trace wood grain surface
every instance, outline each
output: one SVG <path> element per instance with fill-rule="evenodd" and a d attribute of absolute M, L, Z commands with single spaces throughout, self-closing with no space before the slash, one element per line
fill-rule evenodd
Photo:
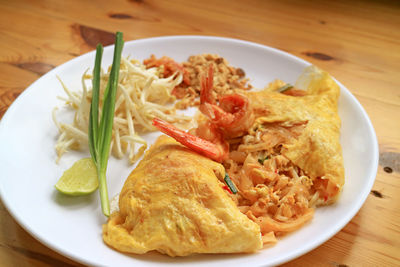
<path fill-rule="evenodd" d="M 373 189 L 360 211 L 342 230 L 327 242 L 307 254 L 284 265 L 291 266 L 400 266 L 400 59 L 400 1 L 279 1 L 248 0 L 200 1 L 177 0 L 171 1 L 137 0 L 100 1 L 82 0 L 59 1 L 55 0 L 0 0 L 0 119 L 19 94 L 38 78 L 55 67 L 93 49 L 98 42 L 105 45 L 113 43 L 115 31 L 123 31 L 125 40 L 170 35 L 205 35 L 231 37 L 255 42 L 281 49 L 311 62 L 326 70 L 350 89 L 366 110 L 371 119 L 378 137 L 380 153 L 380 164 Z M 37 241 L 20 227 L 0 202 L 0 266 L 81 266 L 49 249 Z"/>

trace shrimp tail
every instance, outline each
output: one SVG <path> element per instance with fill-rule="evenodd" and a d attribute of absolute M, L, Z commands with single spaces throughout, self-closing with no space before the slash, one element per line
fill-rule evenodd
<path fill-rule="evenodd" d="M 153 118 L 153 125 L 166 135 L 170 136 L 183 145 L 209 158 L 219 162 L 222 162 L 224 158 L 223 152 L 219 148 L 218 146 L 208 141 L 188 133 L 158 118 Z"/>
<path fill-rule="evenodd" d="M 228 117 L 232 114 L 227 114 L 224 110 L 217 106 L 217 103 L 215 99 L 212 95 L 213 87 L 213 80 L 214 72 L 213 67 L 211 64 L 208 69 L 207 75 L 202 76 L 201 79 L 200 105 L 199 110 L 205 115 L 213 122 L 218 122 L 222 120 L 232 122 L 234 118 L 232 116 Z"/>
<path fill-rule="evenodd" d="M 200 80 L 201 80 L 201 84 L 200 101 L 201 104 L 207 103 L 214 104 L 212 105 L 216 104 L 216 100 L 214 99 L 212 95 L 213 85 L 213 74 L 214 72 L 213 67 L 214 66 L 210 65 L 206 76 L 202 76 Z"/>

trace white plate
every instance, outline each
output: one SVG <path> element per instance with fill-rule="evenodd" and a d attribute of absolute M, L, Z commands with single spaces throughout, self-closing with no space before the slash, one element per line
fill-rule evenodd
<path fill-rule="evenodd" d="M 27 231 L 44 244 L 64 255 L 82 263 L 90 265 L 115 266 L 129 266 L 179 264 L 190 264 L 194 266 L 249 265 L 277 265 L 295 258 L 313 249 L 330 238 L 348 223 L 361 207 L 371 189 L 376 175 L 378 160 L 378 146 L 374 130 L 366 113 L 354 96 L 341 84 L 341 94 L 339 102 L 339 113 L 342 120 L 341 139 L 345 166 L 346 182 L 341 196 L 336 204 L 326 207 L 318 208 L 311 223 L 297 231 L 281 239 L 274 247 L 262 250 L 255 254 L 235 255 L 202 255 L 180 258 L 171 258 L 155 253 L 137 256 L 123 254 L 115 251 L 104 244 L 101 235 L 102 224 L 106 221 L 101 212 L 98 193 L 86 197 L 72 198 L 61 195 L 56 192 L 54 185 L 63 172 L 73 161 L 82 156 L 82 153 L 71 152 L 64 156 L 58 166 L 55 162 L 56 155 L 54 149 L 57 132 L 51 118 L 51 112 L 54 107 L 61 104 L 55 97 L 65 95 L 55 75 L 59 75 L 71 90 L 81 90 L 80 78 L 85 69 L 93 67 L 95 53 L 91 52 L 68 62 L 54 69 L 35 82 L 16 99 L 2 119 L 0 126 L 0 191 L 3 202 L 14 217 Z M 141 60 L 153 54 L 157 56 L 167 55 L 178 61 L 184 61 L 190 55 L 204 53 L 216 53 L 226 58 L 232 65 L 243 68 L 254 86 L 261 87 L 276 78 L 294 83 L 302 71 L 309 63 L 296 57 L 275 49 L 257 44 L 233 39 L 195 36 L 178 36 L 146 39 L 128 42 L 124 46 L 123 55 L 133 57 Z M 108 171 L 109 194 L 112 196 L 119 192 L 125 179 L 132 169 L 123 161 L 111 159 Z M 111 63 L 113 47 L 107 47 L 104 51 L 103 68 Z"/>

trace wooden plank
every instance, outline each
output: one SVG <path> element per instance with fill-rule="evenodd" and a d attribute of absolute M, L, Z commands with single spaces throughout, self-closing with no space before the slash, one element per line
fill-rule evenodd
<path fill-rule="evenodd" d="M 0 250 L 1 266 L 83 266 L 51 250 L 37 241 L 18 225 L 15 221 L 9 214 L 0 200 L 0 224 L 1 228 L 0 235 Z"/>

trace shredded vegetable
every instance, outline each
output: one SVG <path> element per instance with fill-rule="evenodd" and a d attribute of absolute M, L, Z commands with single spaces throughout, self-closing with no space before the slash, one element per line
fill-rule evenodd
<path fill-rule="evenodd" d="M 282 93 L 294 87 L 292 86 L 294 85 L 288 84 L 286 84 L 276 90 L 279 92 Z"/>
<path fill-rule="evenodd" d="M 236 187 L 235 186 L 227 173 L 226 172 L 224 179 L 225 182 L 230 190 L 233 194 L 237 194 L 237 192 L 238 192 Z"/>
<path fill-rule="evenodd" d="M 139 134 L 157 130 L 152 124 L 152 119 L 156 117 L 160 118 L 171 123 L 184 125 L 192 122 L 192 117 L 176 114 L 175 108 L 168 104 L 173 102 L 176 98 L 170 94 L 176 86 L 182 82 L 182 74 L 177 72 L 167 78 L 159 78 L 160 67 L 147 68 L 138 61 L 122 57 L 121 61 L 116 99 L 114 121 L 112 133 L 111 152 L 115 157 L 120 158 L 127 156 L 131 164 L 135 163 L 143 154 L 147 147 L 147 143 Z M 64 153 L 70 150 L 77 150 L 82 149 L 88 146 L 88 130 L 90 105 L 92 94 L 92 90 L 88 88 L 87 84 L 93 77 L 86 71 L 82 76 L 81 81 L 83 90 L 80 92 L 71 92 L 64 83 L 59 79 L 67 97 L 59 97 L 69 108 L 74 110 L 74 121 L 70 124 L 58 121 L 57 116 L 58 107 L 53 110 L 53 119 L 60 132 L 55 149 L 58 157 L 57 163 Z M 100 76 L 101 81 L 100 92 L 103 93 L 106 85 L 110 76 L 110 68 L 107 73 L 102 72 Z M 102 99 L 100 99 L 99 111 L 102 109 Z"/>

